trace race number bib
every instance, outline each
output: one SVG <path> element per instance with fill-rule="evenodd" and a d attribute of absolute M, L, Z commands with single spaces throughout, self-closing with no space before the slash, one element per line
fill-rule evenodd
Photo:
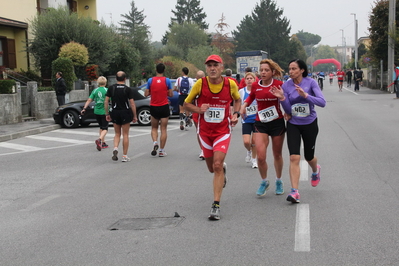
<path fill-rule="evenodd" d="M 258 114 L 259 118 L 262 123 L 266 123 L 274 120 L 278 118 L 279 116 L 276 108 L 274 107 L 276 106 L 272 106 L 258 112 Z"/>
<path fill-rule="evenodd" d="M 257 105 L 252 105 L 247 107 L 246 108 L 246 115 L 248 116 L 256 114 L 258 111 Z"/>
<path fill-rule="evenodd" d="M 310 110 L 309 105 L 308 103 L 302 104 L 303 103 L 299 103 L 292 105 L 291 110 L 292 116 L 302 117 L 306 117 L 310 115 Z"/>
<path fill-rule="evenodd" d="M 210 107 L 204 114 L 204 118 L 206 122 L 211 123 L 221 123 L 223 120 L 225 116 L 225 109 L 223 108 Z"/>

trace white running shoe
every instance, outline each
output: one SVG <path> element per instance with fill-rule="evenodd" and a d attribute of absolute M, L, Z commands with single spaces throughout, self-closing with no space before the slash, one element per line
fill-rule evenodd
<path fill-rule="evenodd" d="M 123 156 L 121 161 L 124 162 L 130 162 L 131 160 L 129 157 L 125 156 Z"/>
<path fill-rule="evenodd" d="M 252 151 L 247 151 L 247 154 L 245 158 L 246 163 L 250 163 L 252 159 Z"/>
<path fill-rule="evenodd" d="M 199 155 L 199 158 L 202 160 L 206 159 L 204 157 L 204 155 L 202 149 Z"/>
<path fill-rule="evenodd" d="M 252 159 L 252 169 L 254 169 L 258 168 L 257 159 Z"/>

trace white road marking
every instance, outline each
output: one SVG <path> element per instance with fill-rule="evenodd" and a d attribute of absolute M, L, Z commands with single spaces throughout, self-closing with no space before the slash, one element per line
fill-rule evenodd
<path fill-rule="evenodd" d="M 310 227 L 309 208 L 309 204 L 298 204 L 297 207 L 296 219 L 295 234 L 295 244 L 294 251 L 299 252 L 309 252 L 310 250 Z"/>
<path fill-rule="evenodd" d="M 26 208 L 24 209 L 19 210 L 21 211 L 30 211 L 47 203 L 56 198 L 60 197 L 60 195 L 55 194 L 57 195 L 52 195 L 45 198 L 35 203 L 34 203 Z"/>
<path fill-rule="evenodd" d="M 300 163 L 300 181 L 308 181 L 308 162 L 305 160 L 301 160 Z"/>
<path fill-rule="evenodd" d="M 26 136 L 26 138 L 30 138 L 32 139 L 49 141 L 60 142 L 76 144 L 85 144 L 92 143 L 92 141 L 85 141 L 73 139 L 63 138 L 53 137 L 36 135 L 32 135 L 30 136 Z"/>
<path fill-rule="evenodd" d="M 30 151 L 34 151 L 43 150 L 43 148 L 36 147 L 32 146 L 17 144 L 6 142 L 2 142 L 0 143 L 0 147 L 2 147 L 12 149 L 18 150 L 26 152 Z"/>

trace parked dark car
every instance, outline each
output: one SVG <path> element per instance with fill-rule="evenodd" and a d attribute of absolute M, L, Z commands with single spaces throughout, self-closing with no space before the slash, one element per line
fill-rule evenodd
<path fill-rule="evenodd" d="M 171 114 L 174 115 L 178 115 L 179 113 L 178 93 L 177 91 L 173 91 L 173 97 L 168 97 L 169 102 L 171 110 Z M 138 87 L 141 91 L 142 95 L 144 95 L 144 90 L 146 89 L 147 85 L 147 83 L 144 84 Z M 176 81 L 176 79 L 171 79 L 172 89 L 174 88 Z"/>
<path fill-rule="evenodd" d="M 79 101 L 68 103 L 64 105 L 57 107 L 53 116 L 55 123 L 59 124 L 63 127 L 70 128 L 75 128 L 79 126 L 79 124 L 83 126 L 87 126 L 91 123 L 97 123 L 96 118 L 94 112 L 94 101 L 91 102 L 83 116 L 80 113 L 84 106 L 87 100 L 83 101 Z M 138 122 L 139 125 L 143 125 L 148 126 L 150 125 L 150 97 L 145 97 L 141 94 L 140 90 L 136 88 L 131 89 L 136 90 L 140 93 L 134 93 L 134 99 L 136 107 Z"/>

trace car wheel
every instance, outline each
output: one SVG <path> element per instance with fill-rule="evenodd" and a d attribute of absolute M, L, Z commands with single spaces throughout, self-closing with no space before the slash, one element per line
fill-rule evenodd
<path fill-rule="evenodd" d="M 67 128 L 75 128 L 79 126 L 79 116 L 77 112 L 72 110 L 68 110 L 63 113 L 61 122 L 61 126 Z"/>
<path fill-rule="evenodd" d="M 139 110 L 137 114 L 138 124 L 140 125 L 149 126 L 151 123 L 151 118 L 150 109 L 148 107 L 144 107 Z"/>

